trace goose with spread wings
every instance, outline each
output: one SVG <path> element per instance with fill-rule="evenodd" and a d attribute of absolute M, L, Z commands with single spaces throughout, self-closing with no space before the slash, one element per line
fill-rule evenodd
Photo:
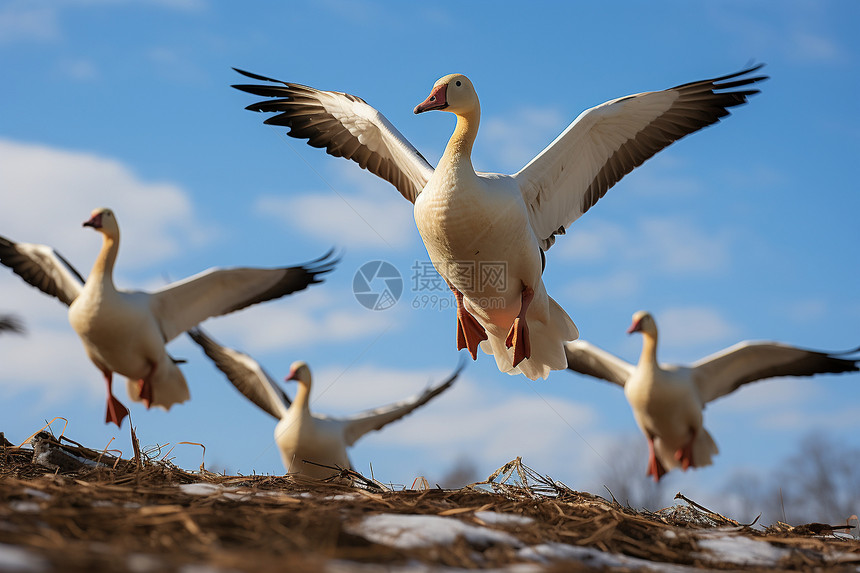
<path fill-rule="evenodd" d="M 573 371 L 617 384 L 622 387 L 638 425 L 647 438 L 649 449 L 648 475 L 657 481 L 669 470 L 679 467 L 685 469 L 710 465 L 718 449 L 712 437 L 703 426 L 703 410 L 706 404 L 730 393 L 747 383 L 774 377 L 791 376 L 812 376 L 816 374 L 859 371 L 860 358 L 848 358 L 849 354 L 860 352 L 860 348 L 844 353 L 828 353 L 800 348 L 777 342 L 744 341 L 702 359 L 689 366 L 657 363 L 658 331 L 654 317 L 648 312 L 638 310 L 627 333 L 642 333 L 643 343 L 639 363 L 633 365 L 583 340 L 570 341 L 566 345 L 568 368 Z"/>
<path fill-rule="evenodd" d="M 628 172 L 676 140 L 717 122 L 759 90 L 751 87 L 767 77 L 754 75 L 760 65 L 729 75 L 619 98 L 586 110 L 526 166 L 513 175 L 475 172 L 470 157 L 480 121 L 480 105 L 472 82 L 462 74 L 450 74 L 437 81 L 426 100 L 413 109 L 416 114 L 432 110 L 448 111 L 456 115 L 456 127 L 435 170 L 381 113 L 356 96 L 285 82 L 239 70 L 243 75 L 268 84 L 234 85 L 237 89 L 270 99 L 249 105 L 246 110 L 275 113 L 264 123 L 289 127 L 288 135 L 299 138 L 336 156 L 350 159 L 392 184 L 414 207 L 414 219 L 434 266 L 446 280 L 457 301 L 456 345 L 476 359 L 478 347 L 495 357 L 499 370 L 535 379 L 566 367 L 564 342 L 578 337 L 578 330 L 563 308 L 548 296 L 542 280 L 546 249 Z"/>
<path fill-rule="evenodd" d="M 292 401 L 255 359 L 246 354 L 219 344 L 199 328 L 194 328 L 187 333 L 225 375 L 235 388 L 257 406 L 278 420 L 274 434 L 287 473 L 319 479 L 329 478 L 340 469 L 352 468 L 346 449 L 368 432 L 379 429 L 409 414 L 452 386 L 463 368 L 462 362 L 447 380 L 405 400 L 342 418 L 328 416 L 310 411 L 309 402 L 312 380 L 310 369 L 306 363 L 301 361 L 294 362 L 286 379 L 298 382 L 298 388 Z"/>
<path fill-rule="evenodd" d="M 107 388 L 106 421 L 120 426 L 129 410 L 112 394 L 112 376 L 115 372 L 128 378 L 128 391 L 133 400 L 143 402 L 146 407 L 159 406 L 168 409 L 175 403 L 182 403 L 190 397 L 186 381 L 175 360 L 166 353 L 165 344 L 183 332 L 210 317 L 226 314 L 254 304 L 278 298 L 323 281 L 321 276 L 332 270 L 337 261 L 331 258 L 331 252 L 321 258 L 299 266 L 279 268 L 214 268 L 150 292 L 116 289 L 113 280 L 113 271 L 119 248 L 119 226 L 112 209 L 95 209 L 83 225 L 102 233 L 103 244 L 87 280 L 53 248 L 44 245 L 15 242 L 0 236 L 0 263 L 10 268 L 27 282 L 69 306 L 68 315 L 70 323 L 81 339 L 87 355 L 103 374 Z"/>

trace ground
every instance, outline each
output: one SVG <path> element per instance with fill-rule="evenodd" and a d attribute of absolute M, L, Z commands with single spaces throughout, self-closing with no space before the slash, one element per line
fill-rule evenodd
<path fill-rule="evenodd" d="M 0 571 L 181 571 L 189 573 L 225 571 L 358 572 L 487 569 L 520 573 L 528 571 L 606 571 L 797 570 L 860 571 L 860 540 L 818 523 L 795 527 L 741 524 L 711 512 L 680 496 L 684 503 L 655 513 L 638 511 L 592 494 L 577 492 L 513 460 L 485 481 L 457 490 L 445 490 L 418 483 L 399 491 L 349 471 L 328 482 L 313 482 L 290 476 L 231 476 L 180 469 L 164 458 L 155 460 L 139 452 L 129 461 L 41 432 L 21 447 L 10 444 L 0 435 Z"/>

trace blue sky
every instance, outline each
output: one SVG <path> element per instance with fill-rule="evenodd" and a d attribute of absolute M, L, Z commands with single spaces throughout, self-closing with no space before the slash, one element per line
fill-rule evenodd
<path fill-rule="evenodd" d="M 0 138 L 0 234 L 19 241 L 51 244 L 86 274 L 98 250 L 101 237 L 80 225 L 95 206 L 112 206 L 124 233 L 115 277 L 119 286 L 147 288 L 215 266 L 296 264 L 317 257 L 333 246 L 345 250 L 343 262 L 321 287 L 204 324 L 213 337 L 255 356 L 278 379 L 295 359 L 307 360 L 315 374 L 314 410 L 341 414 L 401 399 L 451 371 L 458 361 L 449 296 L 412 289 L 412 267 L 428 260 L 412 219 L 411 206 L 388 183 L 262 123 L 266 116 L 242 110 L 256 99 L 228 87 L 244 81 L 231 67 L 359 96 L 381 111 L 435 165 L 454 126 L 450 114 L 412 114 L 439 76 L 458 71 L 471 77 L 484 111 L 473 160 L 480 171 L 516 172 L 585 109 L 613 98 L 734 72 L 752 62 L 766 62 L 763 91 L 721 123 L 673 145 L 623 179 L 548 252 L 544 283 L 575 321 L 584 339 L 635 362 L 641 339 L 624 334 L 634 310 L 652 310 L 661 329 L 660 360 L 687 363 L 743 339 L 771 339 L 814 348 L 841 350 L 860 345 L 859 198 L 853 174 L 860 134 L 857 104 L 860 6 L 852 2 L 678 2 L 512 3 L 418 6 L 396 2 L 348 1 L 227 4 L 193 0 L 147 2 L 10 0 L 0 6 L 0 51 L 4 81 Z M 616 443 L 641 453 L 644 479 L 645 446 L 619 389 L 561 371 L 538 383 L 498 373 L 492 358 L 481 354 L 451 391 L 401 423 L 366 438 L 351 452 L 356 468 L 391 483 L 409 485 L 418 474 L 436 481 L 464 458 L 484 476 L 516 456 L 574 488 L 597 492 Z M 86 358 L 60 304 L 2 271 L 0 312 L 16 312 L 26 321 L 29 336 L 0 338 L 0 431 L 19 442 L 56 415 L 69 419 L 68 436 L 91 447 L 116 446 L 131 456 L 127 429 L 103 425 L 104 397 L 101 376 Z M 739 470 L 764 473 L 794 451 L 799 438 L 815 430 L 854 447 L 860 445 L 860 374 L 758 383 L 708 407 L 705 422 L 722 450 L 712 468 L 669 476 L 669 489 L 714 496 L 726 478 Z M 203 442 L 206 465 L 240 473 L 284 471 L 272 439 L 274 422 L 238 395 L 192 343 L 182 336 L 168 348 L 182 358 L 193 400 L 166 412 L 130 407 L 142 445 Z M 352 295 L 353 276 L 362 263 L 390 261 L 405 278 L 403 297 L 388 311 L 367 311 Z M 180 444 L 171 454 L 183 468 L 200 465 L 200 448 Z"/>

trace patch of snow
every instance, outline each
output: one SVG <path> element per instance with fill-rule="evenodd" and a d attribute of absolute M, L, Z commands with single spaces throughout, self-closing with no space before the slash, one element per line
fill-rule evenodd
<path fill-rule="evenodd" d="M 487 511 L 476 511 L 473 516 L 485 523 L 491 525 L 528 525 L 534 523 L 533 519 L 529 517 L 516 514 Z"/>
<path fill-rule="evenodd" d="M 790 550 L 776 547 L 765 541 L 758 541 L 740 536 L 729 536 L 725 536 L 698 539 L 697 544 L 700 548 L 708 549 L 709 553 L 696 553 L 697 557 L 739 565 L 774 566 L 778 564 L 779 560 L 790 554 Z"/>
<path fill-rule="evenodd" d="M 378 564 L 361 563 L 352 561 L 338 560 L 326 562 L 325 573 L 473 573 L 475 569 L 468 569 L 427 564 L 415 562 L 404 565 Z M 516 563 L 504 567 L 481 569 L 485 573 L 541 573 L 545 571 L 545 566 L 526 563 Z"/>
<path fill-rule="evenodd" d="M 362 498 L 361 494 L 350 493 L 348 494 L 339 494 L 327 496 L 323 498 L 323 500 L 338 501 L 353 501 Z"/>
<path fill-rule="evenodd" d="M 518 551 L 518 557 L 546 564 L 561 561 L 573 561 L 595 568 L 619 568 L 671 573 L 687 573 L 700 572 L 702 569 L 680 565 L 655 562 L 620 554 L 604 552 L 595 548 L 570 545 L 554 542 L 524 548 Z"/>
<path fill-rule="evenodd" d="M 507 533 L 469 524 L 454 518 L 431 515 L 385 514 L 368 516 L 358 523 L 346 528 L 350 533 L 361 536 L 373 542 L 402 549 L 410 549 L 435 545 L 449 545 L 461 536 L 471 543 L 478 545 L 503 544 L 519 547 L 523 544 L 515 537 Z"/>
<path fill-rule="evenodd" d="M 40 490 L 34 489 L 29 487 L 24 489 L 24 493 L 33 497 L 46 500 L 52 498 L 51 495 Z"/>
<path fill-rule="evenodd" d="M 165 569 L 165 563 L 153 554 L 133 553 L 127 556 L 126 561 L 126 568 L 131 573 L 143 573 L 158 572 Z"/>
<path fill-rule="evenodd" d="M 25 513 L 32 513 L 41 511 L 40 505 L 36 502 L 30 501 L 26 501 L 16 500 L 9 503 L 9 508 L 16 512 Z"/>
<path fill-rule="evenodd" d="M 191 495 L 199 495 L 206 496 L 221 492 L 224 488 L 220 485 L 201 482 L 197 483 L 182 484 L 178 486 L 182 492 Z"/>
<path fill-rule="evenodd" d="M 38 572 L 50 570 L 50 564 L 42 557 L 22 548 L 16 546 L 4 544 L 0 544 L 0 570 L 7 572 Z"/>

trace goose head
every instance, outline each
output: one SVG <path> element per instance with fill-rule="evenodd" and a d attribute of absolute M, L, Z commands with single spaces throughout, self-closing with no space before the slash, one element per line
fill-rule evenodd
<path fill-rule="evenodd" d="M 115 239 L 119 237 L 119 227 L 115 216 L 112 210 L 108 208 L 99 208 L 92 211 L 90 218 L 82 224 L 85 227 L 90 227 L 100 232 L 107 237 Z"/>
<path fill-rule="evenodd" d="M 310 387 L 311 381 L 311 375 L 309 367 L 305 361 L 296 361 L 291 364 L 290 372 L 285 379 L 285 381 L 295 381 Z"/>
<path fill-rule="evenodd" d="M 441 110 L 463 115 L 479 110 L 479 103 L 477 95 L 471 81 L 465 76 L 461 74 L 450 74 L 439 79 L 434 85 L 429 96 L 420 104 L 413 109 L 415 114 L 433 110 Z"/>
<path fill-rule="evenodd" d="M 628 335 L 637 332 L 656 338 L 657 334 L 657 330 L 656 323 L 652 315 L 646 311 L 637 311 L 632 318 L 632 322 L 627 331 Z"/>

